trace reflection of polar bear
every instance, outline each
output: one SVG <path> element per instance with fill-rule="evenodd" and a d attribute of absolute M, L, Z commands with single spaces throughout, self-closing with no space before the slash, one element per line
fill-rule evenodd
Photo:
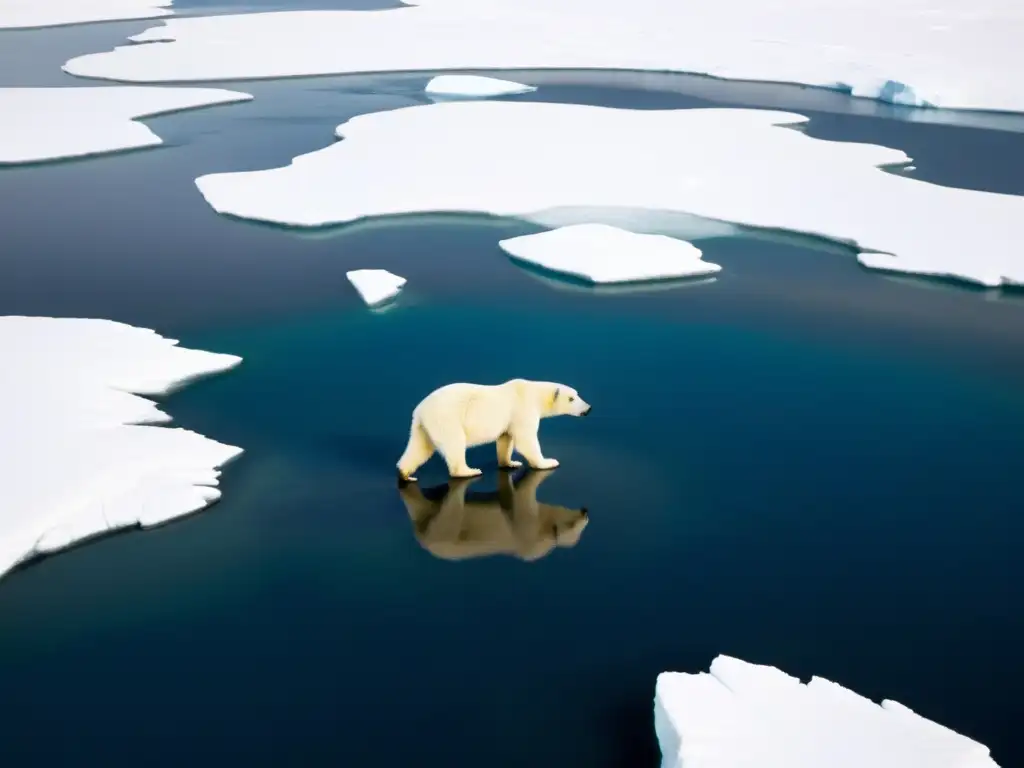
<path fill-rule="evenodd" d="M 431 393 L 414 408 L 408 445 L 397 465 L 399 483 L 415 479 L 412 475 L 437 450 L 445 460 L 451 477 L 468 477 L 480 475 L 482 471 L 466 465 L 465 450 L 470 447 L 496 442 L 499 466 L 513 468 L 522 465 L 511 457 L 516 449 L 533 469 L 550 469 L 558 466 L 558 460 L 543 457 L 538 439 L 539 419 L 560 415 L 586 416 L 592 408 L 570 387 L 555 383 L 514 379 L 497 386 L 457 383 L 444 386 Z"/>
<path fill-rule="evenodd" d="M 407 484 L 399 489 L 413 524 L 417 540 L 431 554 L 444 560 L 458 560 L 497 554 L 508 554 L 527 561 L 536 560 L 550 553 L 556 546 L 571 547 L 577 543 L 588 521 L 587 510 L 540 503 L 536 499 L 537 486 L 551 473 L 528 471 L 514 486 L 510 473 L 498 472 L 498 493 L 471 493 L 467 499 L 467 489 L 478 477 L 450 480 L 443 497 L 434 500 L 432 491 L 422 492 L 417 485 Z"/>

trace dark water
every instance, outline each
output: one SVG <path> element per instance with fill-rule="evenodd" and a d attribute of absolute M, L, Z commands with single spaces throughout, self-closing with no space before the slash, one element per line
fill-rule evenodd
<path fill-rule="evenodd" d="M 11 706 L 0 743 L 3 765 L 338 765 L 344 762 L 653 767 L 658 761 L 651 710 L 655 676 L 664 669 L 703 670 L 718 652 L 835 680 L 873 699 L 892 698 L 990 746 L 1003 768 L 1024 763 L 1020 742 L 1024 581 L 1019 474 L 1024 458 L 1024 305 L 1020 296 L 887 278 L 861 269 L 844 250 L 750 235 L 700 243 L 724 271 L 713 283 L 610 296 L 547 280 L 506 260 L 496 241 L 538 227 L 478 217 L 419 217 L 305 234 L 228 220 L 211 213 L 191 181 L 202 173 L 274 166 L 329 142 L 334 125 L 355 114 L 423 102 L 421 75 L 236 84 L 256 101 L 149 120 L 168 146 L 104 158 L 0 171 L 0 222 L 4 226 L 0 312 L 108 317 L 158 329 L 192 346 L 243 355 L 239 370 L 183 390 L 166 405 L 178 423 L 247 450 L 223 475 L 224 500 L 207 512 L 158 530 L 109 538 L 19 571 L 0 583 L 0 677 Z M 561 380 L 576 386 L 596 408 L 590 419 L 545 422 L 541 444 L 563 463 L 535 492 L 554 528 L 572 526 L 585 506 L 588 524 L 534 563 L 506 555 L 444 561 L 427 550 L 460 551 L 459 527 L 429 510 L 416 527 L 392 480 L 413 404 L 433 387 L 455 380 L 494 382 L 515 376 Z M 920 177 L 946 184 L 1024 194 L 1024 138 L 1011 118 L 990 127 L 910 121 L 829 95 L 748 89 L 713 92 L 702 78 L 545 72 L 539 92 L 520 97 L 647 108 L 733 103 L 797 109 L 813 117 L 808 132 L 828 138 L 895 145 L 914 156 Z M 344 278 L 345 270 L 384 267 L 410 279 L 406 290 L 389 312 L 366 311 Z M 493 448 L 470 456 L 486 476 L 470 490 L 496 490 Z M 473 518 L 498 519 L 493 494 L 470 496 Z M 444 482 L 433 462 L 420 473 L 423 487 Z M 531 502 L 527 477 L 518 479 L 519 505 Z M 552 547 L 554 534 L 538 530 L 533 543 Z"/>

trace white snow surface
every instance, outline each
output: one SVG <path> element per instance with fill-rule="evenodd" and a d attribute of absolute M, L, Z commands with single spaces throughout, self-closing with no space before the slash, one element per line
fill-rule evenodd
<path fill-rule="evenodd" d="M 713 662 L 709 673 L 691 674 L 668 672 L 658 675 L 655 698 L 655 726 L 663 757 L 663 768 L 910 768 L 998 768 L 985 746 L 925 718 L 889 699 L 879 705 L 825 679 L 815 677 L 805 684 L 773 667 L 756 665 L 720 654 Z"/>
<path fill-rule="evenodd" d="M 199 376 L 227 370 L 241 362 L 239 357 L 182 348 L 152 331 L 105 320 L 0 316 L 0 353 L 5 369 L 0 385 L 0 576 L 32 555 L 60 550 L 97 534 L 133 526 L 150 527 L 203 508 L 219 497 L 217 469 L 242 451 L 187 430 L 145 425 L 169 421 L 169 417 L 143 395 L 160 395 Z"/>
<path fill-rule="evenodd" d="M 719 265 L 703 261 L 701 249 L 688 242 L 662 235 L 638 234 L 604 224 L 577 224 L 536 234 L 516 237 L 499 241 L 499 246 L 514 258 L 553 271 L 580 278 L 595 284 L 610 284 L 685 278 L 710 275 L 721 270 Z"/>
<path fill-rule="evenodd" d="M 163 17 L 174 13 L 170 8 L 174 0 L 0 0 L 0 29 L 11 28 L 32 28 L 95 22 Z"/>
<path fill-rule="evenodd" d="M 535 91 L 535 87 L 511 81 L 494 78 L 469 75 L 443 75 L 432 78 L 425 87 L 425 93 L 432 95 L 440 95 L 452 97 L 489 97 L 525 93 Z"/>
<path fill-rule="evenodd" d="M 290 165 L 269 170 L 205 175 L 195 182 L 210 205 L 219 212 L 261 221 L 305 227 L 351 222 L 368 217 L 425 212 L 473 212 L 528 219 L 550 227 L 579 223 L 607 223 L 631 230 L 700 239 L 674 228 L 680 221 L 685 231 L 693 216 L 741 225 L 815 235 L 856 246 L 866 265 L 909 273 L 943 275 L 986 286 L 1024 282 L 1024 252 L 1019 247 L 1019 222 L 1024 220 L 1024 197 L 944 187 L 877 168 L 911 161 L 901 150 L 873 145 L 819 140 L 786 126 L 806 122 L 802 115 L 774 111 L 735 109 L 632 110 L 565 104 L 487 101 L 453 101 L 358 116 L 336 129 L 343 141 L 294 159 Z"/>
<path fill-rule="evenodd" d="M 407 281 L 401 277 L 382 269 L 361 269 L 347 272 L 346 276 L 368 306 L 374 306 L 385 302 L 397 296 Z"/>
<path fill-rule="evenodd" d="M 855 96 L 902 104 L 980 110 L 1024 112 L 1024 80 L 1012 74 L 1024 70 L 1024 5 L 1014 0 L 782 0 L 772 3 L 749 0 L 522 0 L 429 0 L 417 6 L 374 11 L 290 11 L 173 19 L 130 38 L 134 42 L 162 41 L 160 45 L 127 45 L 70 59 L 63 68 L 74 75 L 140 82 L 237 79 L 363 72 L 506 69 L 615 69 L 687 72 L 732 79 L 793 83 L 848 91 Z"/>
<path fill-rule="evenodd" d="M 163 141 L 145 125 L 134 119 L 185 109 L 250 100 L 253 96 L 242 92 L 209 88 L 181 88 L 150 86 L 83 87 L 0 88 L 0 164 L 27 163 L 78 157 L 158 145 Z"/>

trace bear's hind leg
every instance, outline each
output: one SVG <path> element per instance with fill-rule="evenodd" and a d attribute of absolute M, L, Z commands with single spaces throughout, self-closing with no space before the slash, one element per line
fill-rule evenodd
<path fill-rule="evenodd" d="M 504 433 L 496 440 L 497 452 L 497 457 L 499 468 L 506 469 L 512 469 L 522 467 L 522 462 L 513 459 L 514 442 L 510 435 Z"/>
<path fill-rule="evenodd" d="M 411 428 L 408 446 L 396 465 L 400 482 L 416 481 L 411 474 L 428 461 L 435 451 L 435 447 L 426 432 L 420 424 L 414 422 Z"/>

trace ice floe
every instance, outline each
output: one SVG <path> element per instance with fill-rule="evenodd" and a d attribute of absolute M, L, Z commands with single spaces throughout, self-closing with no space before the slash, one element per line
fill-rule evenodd
<path fill-rule="evenodd" d="M 655 699 L 655 726 L 665 768 L 726 768 L 754 766 L 777 766 L 784 768 L 998 768 L 985 746 L 920 716 L 901 704 L 887 700 L 878 705 L 835 683 L 814 676 L 807 685 L 775 668 L 751 664 L 726 656 L 717 656 L 708 673 L 692 674 L 668 672 L 658 675 Z"/>
<path fill-rule="evenodd" d="M 103 320 L 0 316 L 0 352 L 5 368 L 0 385 L 0 576 L 30 556 L 62 549 L 97 534 L 133 526 L 150 527 L 198 510 L 219 498 L 218 469 L 242 451 L 187 430 L 145 425 L 170 421 L 155 403 L 139 395 L 161 395 L 198 377 L 230 369 L 241 361 L 238 357 L 182 348 L 152 331 Z"/>
<path fill-rule="evenodd" d="M 187 109 L 250 100 L 251 94 L 221 89 L 132 86 L 0 88 L 0 164 L 24 163 L 63 159 L 158 145 L 163 141 L 145 125 L 134 119 Z"/>
<path fill-rule="evenodd" d="M 172 14 L 170 7 L 174 0 L 0 0 L 0 29 L 11 28 L 32 28 L 106 21 L 139 19 L 161 17 Z"/>
<path fill-rule="evenodd" d="M 70 74 L 137 82 L 235 79 L 363 72 L 524 69 L 612 69 L 687 72 L 732 79 L 794 83 L 840 90 L 856 96 L 903 104 L 979 110 L 1024 111 L 1024 85 L 1012 73 L 1024 70 L 1024 7 L 1013 0 L 980 0 L 967 6 L 960 0 L 832 0 L 828 3 L 794 0 L 768 4 L 754 0 L 695 0 L 673 3 L 662 0 L 549 0 L 519 3 L 513 0 L 480 0 L 476 2 L 424 2 L 412 7 L 372 11 L 292 11 L 175 19 L 130 38 L 135 42 L 162 42 L 158 45 L 128 45 L 71 59 L 64 67 Z"/>
<path fill-rule="evenodd" d="M 375 306 L 386 302 L 397 296 L 407 281 L 401 277 L 382 269 L 361 269 L 347 272 L 346 276 L 368 306 Z"/>
<path fill-rule="evenodd" d="M 535 91 L 535 87 L 511 81 L 494 78 L 468 75 L 443 75 L 430 79 L 425 88 L 425 92 L 429 95 L 452 97 L 490 97 L 519 94 Z"/>
<path fill-rule="evenodd" d="M 604 224 L 576 224 L 537 234 L 520 236 L 499 241 L 499 246 L 515 259 L 549 270 L 597 284 L 613 284 L 706 276 L 722 270 L 719 265 L 703 261 L 701 249 L 688 242 L 662 235 L 638 234 Z"/>
<path fill-rule="evenodd" d="M 900 150 L 874 145 L 819 140 L 785 126 L 807 121 L 793 113 L 738 109 L 632 110 L 565 104 L 489 101 L 458 101 L 397 109 L 356 117 L 336 129 L 343 141 L 294 159 L 290 165 L 269 170 L 205 175 L 195 183 L 214 210 L 244 218 L 304 227 L 343 223 L 376 216 L 431 212 L 477 212 L 549 223 L 609 223 L 638 232 L 673 234 L 672 223 L 708 220 L 819 236 L 871 253 L 865 264 L 908 273 L 945 275 L 987 286 L 1024 282 L 1024 253 L 1019 248 L 1018 222 L 1024 220 L 1024 197 L 945 187 L 881 170 L 879 166 L 909 164 L 910 158 Z"/>

